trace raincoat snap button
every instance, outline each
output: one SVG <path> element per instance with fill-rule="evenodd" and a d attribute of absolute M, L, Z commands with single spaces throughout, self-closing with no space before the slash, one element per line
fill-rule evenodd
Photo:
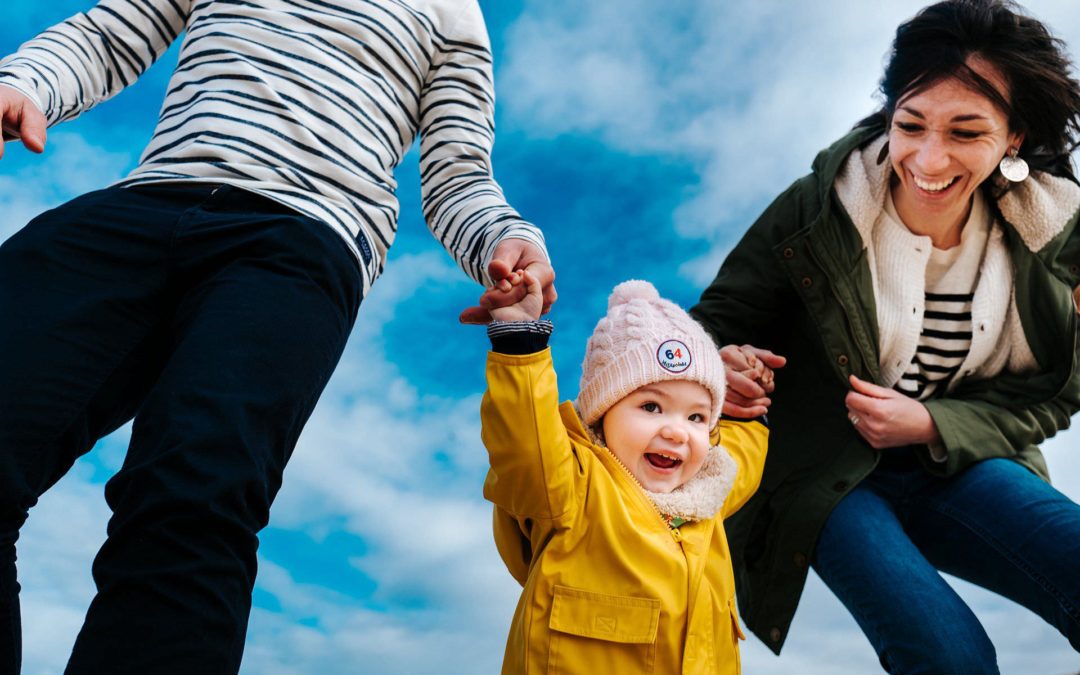
<path fill-rule="evenodd" d="M 844 480 L 840 480 L 833 485 L 833 490 L 836 492 L 842 492 L 848 488 L 848 482 Z"/>
<path fill-rule="evenodd" d="M 842 354 L 837 357 L 837 363 L 841 366 L 846 366 L 849 362 L 849 358 L 844 354 Z"/>
<path fill-rule="evenodd" d="M 793 562 L 796 567 L 801 569 L 807 567 L 807 560 L 806 556 L 802 553 L 796 553 L 793 557 Z"/>
<path fill-rule="evenodd" d="M 1069 268 L 1070 273 L 1075 275 L 1076 274 L 1080 274 L 1080 266 L 1075 265 L 1071 265 Z"/>
<path fill-rule="evenodd" d="M 781 629 L 775 627 L 770 630 L 769 635 L 771 641 L 775 643 L 779 643 L 782 636 Z"/>
<path fill-rule="evenodd" d="M 808 276 L 802 278 L 801 283 L 804 288 L 808 288 L 812 286 L 813 282 L 812 278 Z"/>
<path fill-rule="evenodd" d="M 789 247 L 783 249 L 782 255 L 786 259 L 791 259 L 794 257 L 795 253 L 793 249 Z"/>

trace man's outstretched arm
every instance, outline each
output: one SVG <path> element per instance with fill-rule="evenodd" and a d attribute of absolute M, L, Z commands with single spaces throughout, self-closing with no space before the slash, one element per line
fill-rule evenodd
<path fill-rule="evenodd" d="M 17 52 L 0 61 L 0 107 L 2 111 L 4 141 L 20 137 L 29 149 L 40 153 L 46 141 L 45 128 L 76 116 L 114 95 L 137 79 L 169 46 L 185 28 L 193 0 L 101 0 L 97 6 L 56 25 L 21 46 Z"/>
<path fill-rule="evenodd" d="M 491 52 L 482 15 L 476 2 L 466 2 L 456 22 L 443 37 L 421 94 L 421 178 L 425 217 L 432 232 L 470 277 L 489 286 L 500 279 L 491 276 L 528 268 L 543 286 L 546 306 L 555 300 L 552 271 L 540 230 L 523 219 L 507 202 L 493 175 L 490 156 L 494 140 L 494 99 Z M 487 309 L 471 308 L 462 320 L 487 321 Z"/>

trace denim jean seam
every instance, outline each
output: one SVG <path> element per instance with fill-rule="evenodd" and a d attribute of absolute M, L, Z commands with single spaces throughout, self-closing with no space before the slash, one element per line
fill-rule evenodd
<path fill-rule="evenodd" d="M 1059 603 L 1074 621 L 1080 622 L 1080 609 L 1071 603 L 1066 595 L 1053 586 L 1044 576 L 1038 573 L 1025 561 L 1020 556 L 1016 555 L 997 538 L 990 533 L 968 522 L 961 516 L 961 512 L 946 505 L 929 500 L 917 498 L 913 500 L 919 502 L 924 506 L 945 516 L 950 518 L 962 527 L 966 528 L 1016 565 Z"/>

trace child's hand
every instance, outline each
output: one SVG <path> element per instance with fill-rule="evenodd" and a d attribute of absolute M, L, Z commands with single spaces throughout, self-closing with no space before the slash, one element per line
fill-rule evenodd
<path fill-rule="evenodd" d="M 528 270 L 514 271 L 509 275 L 496 283 L 494 288 L 488 291 L 489 296 L 493 293 L 498 294 L 513 295 L 516 287 L 524 285 L 526 293 L 519 301 L 504 307 L 492 307 L 488 310 L 493 320 L 503 322 L 526 321 L 534 321 L 540 318 L 544 303 L 543 291 L 539 280 Z"/>

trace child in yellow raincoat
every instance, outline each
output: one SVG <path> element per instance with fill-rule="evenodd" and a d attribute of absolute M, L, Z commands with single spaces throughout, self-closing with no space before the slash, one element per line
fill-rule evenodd
<path fill-rule="evenodd" d="M 629 281 L 617 286 L 610 297 L 608 314 L 598 324 L 587 345 L 578 400 L 560 405 L 547 338 L 552 324 L 539 320 L 542 302 L 539 283 L 527 272 L 513 274 L 506 285 L 524 285 L 528 291 L 518 303 L 491 311 L 494 321 L 488 328 L 493 347 L 487 362 L 487 390 L 481 407 L 483 439 L 491 460 L 483 494 L 495 504 L 494 527 L 497 547 L 510 572 L 524 587 L 511 625 L 502 672 L 506 674 L 740 673 L 738 642 L 743 636 L 736 613 L 734 578 L 722 520 L 742 506 L 759 486 L 769 433 L 763 420 L 718 422 L 724 398 L 725 374 L 716 346 L 699 325 L 645 281 Z"/>

